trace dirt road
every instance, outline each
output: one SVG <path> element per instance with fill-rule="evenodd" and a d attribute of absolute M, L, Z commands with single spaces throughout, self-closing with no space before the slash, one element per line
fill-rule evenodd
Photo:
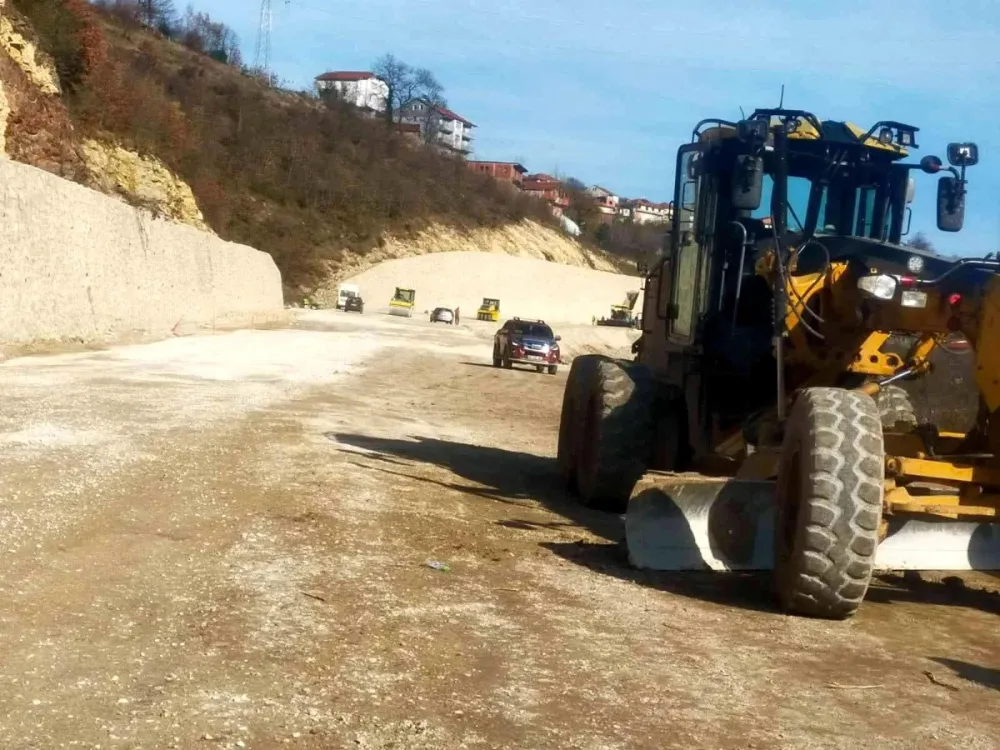
<path fill-rule="evenodd" d="M 0 366 L 0 548 L 6 552 L 0 575 L 0 747 L 9 748 L 600 748 L 1000 748 L 1000 596 L 977 588 L 895 579 L 878 584 L 855 621 L 820 623 L 773 613 L 761 578 L 636 574 L 623 563 L 618 520 L 578 509 L 553 483 L 553 455 L 563 377 L 489 368 L 489 344 L 476 331 L 370 315 L 308 313 L 294 330 L 245 332 L 101 352 L 11 361 Z"/>

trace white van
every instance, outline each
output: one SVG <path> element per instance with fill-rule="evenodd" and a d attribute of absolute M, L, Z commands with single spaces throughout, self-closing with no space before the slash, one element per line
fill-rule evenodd
<path fill-rule="evenodd" d="M 345 283 L 338 286 L 336 305 L 337 309 L 344 309 L 344 304 L 347 298 L 351 296 L 360 296 L 360 288 L 358 285 Z"/>

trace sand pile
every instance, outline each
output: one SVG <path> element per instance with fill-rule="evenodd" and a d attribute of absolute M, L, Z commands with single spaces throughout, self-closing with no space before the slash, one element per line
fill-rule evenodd
<path fill-rule="evenodd" d="M 610 305 L 622 302 L 628 291 L 640 289 L 640 278 L 560 264 L 537 259 L 479 252 L 450 252 L 388 260 L 348 280 L 360 285 L 367 311 L 385 310 L 396 286 L 416 289 L 416 314 L 422 314 L 438 306 L 461 309 L 462 322 L 475 319 L 475 313 L 484 297 L 499 298 L 502 317 L 541 318 L 554 323 L 590 323 L 593 317 L 608 316 Z"/>

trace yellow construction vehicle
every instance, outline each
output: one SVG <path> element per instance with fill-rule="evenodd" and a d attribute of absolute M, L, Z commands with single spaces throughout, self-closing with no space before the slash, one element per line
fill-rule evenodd
<path fill-rule="evenodd" d="M 389 301 L 389 314 L 397 316 L 412 317 L 415 303 L 415 290 L 396 287 L 393 298 Z"/>
<path fill-rule="evenodd" d="M 803 110 L 758 110 L 740 123 L 705 119 L 678 153 L 674 192 L 676 209 L 669 246 L 646 267 L 641 336 L 632 362 L 591 355 L 575 358 L 565 387 L 557 459 L 564 481 L 587 505 L 625 514 L 626 543 L 633 566 L 662 570 L 772 570 L 778 602 L 789 613 L 838 619 L 851 617 L 862 603 L 874 571 L 882 569 L 1000 569 L 1000 352 L 1000 262 L 991 258 L 945 258 L 902 245 L 918 171 L 937 175 L 937 225 L 941 231 L 958 232 L 963 225 L 968 169 L 978 162 L 978 148 L 972 142 L 948 145 L 948 166 L 935 156 L 904 164 L 918 128 L 887 120 L 866 131 L 847 123 L 823 121 Z M 928 374 L 930 355 L 957 332 L 973 347 L 981 412 L 967 433 L 951 434 L 918 422 L 907 393 L 898 384 Z M 910 342 L 904 351 L 887 346 L 890 336 Z"/>
<path fill-rule="evenodd" d="M 639 293 L 638 291 L 629 291 L 621 304 L 611 306 L 611 314 L 609 318 L 602 317 L 596 321 L 596 325 L 604 326 L 625 327 L 635 327 L 637 319 L 633 314 L 633 312 Z"/>
<path fill-rule="evenodd" d="M 477 311 L 477 320 L 497 322 L 500 316 L 500 303 L 498 299 L 490 298 L 483 298 L 483 302 Z"/>

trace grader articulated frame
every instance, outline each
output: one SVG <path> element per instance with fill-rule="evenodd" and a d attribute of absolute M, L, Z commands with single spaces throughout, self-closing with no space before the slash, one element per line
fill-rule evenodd
<path fill-rule="evenodd" d="M 947 165 L 932 155 L 912 165 L 902 161 L 915 146 L 917 128 L 886 120 L 865 131 L 847 123 L 821 121 L 808 111 L 759 110 L 742 122 L 703 120 L 677 155 L 674 220 L 668 248 L 646 270 L 642 333 L 633 363 L 589 355 L 574 360 L 564 396 L 557 457 L 563 478 L 587 505 L 625 514 L 626 537 L 632 564 L 657 569 L 773 569 L 779 603 L 788 612 L 836 619 L 854 615 L 876 569 L 1000 569 L 1000 433 L 1000 263 L 990 258 L 947 259 L 903 245 L 917 171 L 938 175 L 937 223 L 942 231 L 959 231 L 964 221 L 967 169 L 979 161 L 976 144 L 950 144 Z M 980 413 L 968 433 L 950 434 L 919 422 L 901 382 L 928 374 L 931 354 L 957 333 L 973 347 Z M 892 334 L 910 341 L 906 352 L 886 346 Z"/>

